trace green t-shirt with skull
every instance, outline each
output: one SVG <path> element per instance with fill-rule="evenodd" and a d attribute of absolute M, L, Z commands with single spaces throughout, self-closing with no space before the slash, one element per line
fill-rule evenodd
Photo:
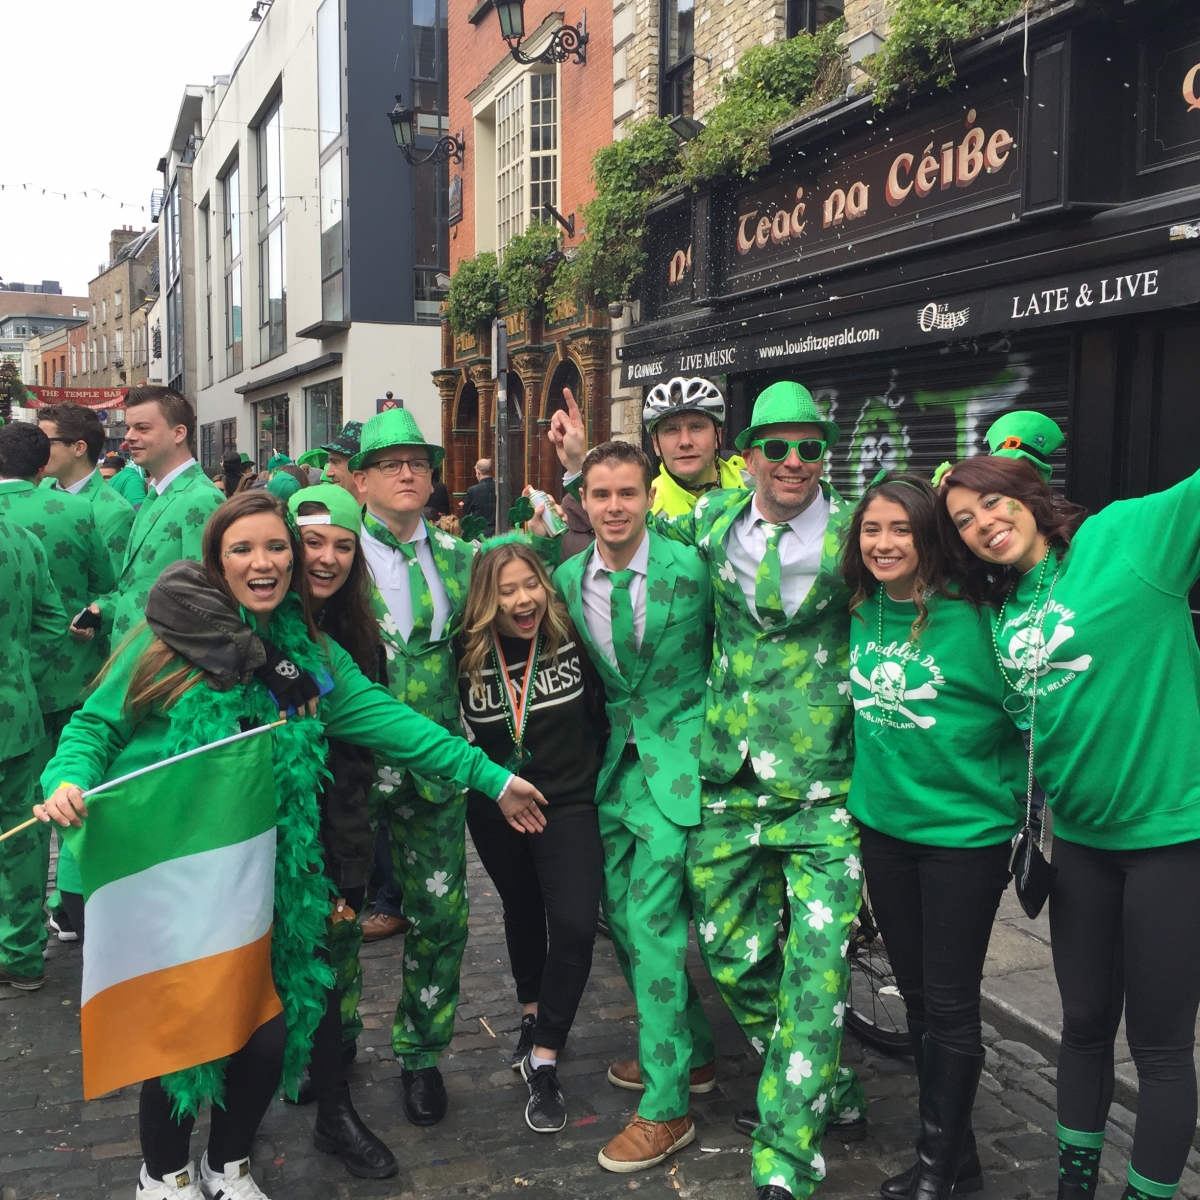
<path fill-rule="evenodd" d="M 1053 812 L 1055 838 L 1101 849 L 1128 850 L 1167 846 L 1200 838 L 1200 656 L 1187 596 L 1200 574 L 1200 471 L 1169 490 L 1112 504 L 1083 522 L 1061 562 L 1052 556 L 1044 577 L 1039 566 L 1026 573 L 1007 602 L 996 636 L 1011 684 L 1027 696 L 1037 678 L 1035 769 Z"/>
<path fill-rule="evenodd" d="M 1006 688 L 992 643 L 990 614 L 962 601 L 931 597 L 928 623 L 914 643 L 910 632 L 915 613 L 914 603 L 890 600 L 881 591 L 862 605 L 851 619 L 850 677 L 855 714 L 855 761 L 847 808 L 864 825 L 899 839 L 937 846 L 975 848 L 1008 841 L 1023 822 L 1028 762 L 1018 732 L 1003 706 Z"/>

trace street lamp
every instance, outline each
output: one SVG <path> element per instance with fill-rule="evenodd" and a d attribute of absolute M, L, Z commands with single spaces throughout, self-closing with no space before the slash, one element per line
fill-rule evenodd
<path fill-rule="evenodd" d="M 497 13 L 502 36 L 509 46 L 513 58 L 522 65 L 563 63 L 573 55 L 577 64 L 586 64 L 586 48 L 589 38 L 586 28 L 586 17 L 579 26 L 563 25 L 556 29 L 544 51 L 536 56 L 527 56 L 518 48 L 525 36 L 524 13 L 524 0 L 493 0 L 493 5 Z"/>
<path fill-rule="evenodd" d="M 460 130 L 460 136 L 444 135 L 437 141 L 432 149 L 422 157 L 416 157 L 414 149 L 416 115 L 412 109 L 403 107 L 400 94 L 395 94 L 395 107 L 387 114 L 392 126 L 397 145 L 410 165 L 423 165 L 430 162 L 456 162 L 462 164 L 465 144 Z"/>

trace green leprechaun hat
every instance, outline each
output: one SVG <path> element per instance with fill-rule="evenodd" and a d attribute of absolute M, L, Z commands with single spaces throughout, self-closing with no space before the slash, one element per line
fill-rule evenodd
<path fill-rule="evenodd" d="M 376 451 L 392 447 L 403 446 L 420 447 L 426 449 L 430 455 L 432 467 L 439 467 L 444 457 L 444 448 L 426 441 L 413 416 L 407 409 L 395 408 L 384 411 L 372 418 L 363 425 L 360 451 L 351 458 L 348 465 L 351 471 L 364 470 L 368 457 Z"/>
<path fill-rule="evenodd" d="M 750 442 L 761 436 L 765 427 L 786 424 L 814 424 L 821 427 L 828 447 L 834 446 L 840 438 L 840 428 L 832 421 L 825 419 L 807 388 L 793 381 L 781 381 L 771 385 L 759 394 L 755 402 L 750 426 L 735 437 L 735 444 L 739 450 L 744 450 Z"/>
<path fill-rule="evenodd" d="M 328 452 L 334 452 L 350 456 L 357 454 L 360 448 L 363 423 L 356 420 L 351 420 L 346 422 L 336 436 L 328 443 L 323 444 L 321 448 Z"/>
<path fill-rule="evenodd" d="M 1032 463 L 1044 480 L 1048 482 L 1053 472 L 1049 457 L 1065 444 L 1065 435 L 1052 419 L 1036 411 L 1020 410 L 1004 414 L 987 430 L 986 439 L 992 455 L 1026 460 Z"/>

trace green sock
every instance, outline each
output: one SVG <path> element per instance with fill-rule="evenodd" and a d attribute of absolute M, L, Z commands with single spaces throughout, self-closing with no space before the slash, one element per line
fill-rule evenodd
<path fill-rule="evenodd" d="M 1061 1180 L 1082 1192 L 1094 1195 L 1097 1186 L 1101 1153 L 1104 1140 L 1104 1130 L 1093 1132 L 1070 1130 L 1058 1123 L 1057 1132 L 1059 1151 L 1059 1175 Z"/>
<path fill-rule="evenodd" d="M 1178 1184 L 1161 1184 L 1148 1179 L 1136 1172 L 1130 1164 L 1127 1175 L 1127 1186 L 1124 1196 L 1130 1200 L 1170 1200 L 1175 1194 Z"/>

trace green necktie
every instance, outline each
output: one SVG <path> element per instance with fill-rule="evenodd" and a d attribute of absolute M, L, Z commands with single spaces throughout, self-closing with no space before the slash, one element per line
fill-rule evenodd
<path fill-rule="evenodd" d="M 159 492 L 154 488 L 150 486 L 144 499 L 139 506 L 135 517 L 135 521 L 131 530 L 130 541 L 136 536 L 147 523 L 150 511 L 159 497 Z"/>
<path fill-rule="evenodd" d="M 608 572 L 612 587 L 610 598 L 611 628 L 614 651 L 620 673 L 627 682 L 631 683 L 638 656 L 638 650 L 629 585 L 636 574 L 632 569 Z"/>
<path fill-rule="evenodd" d="M 782 604 L 781 583 L 781 561 L 778 541 L 788 525 L 776 525 L 760 520 L 766 536 L 766 547 L 756 575 L 755 590 L 755 606 L 760 624 L 764 627 L 783 622 L 785 615 Z"/>
<path fill-rule="evenodd" d="M 429 635 L 432 627 L 433 603 L 431 592 L 420 562 L 417 556 L 417 542 L 397 543 L 408 569 L 413 619 L 413 626 L 408 641 L 418 640 L 418 635 Z"/>

